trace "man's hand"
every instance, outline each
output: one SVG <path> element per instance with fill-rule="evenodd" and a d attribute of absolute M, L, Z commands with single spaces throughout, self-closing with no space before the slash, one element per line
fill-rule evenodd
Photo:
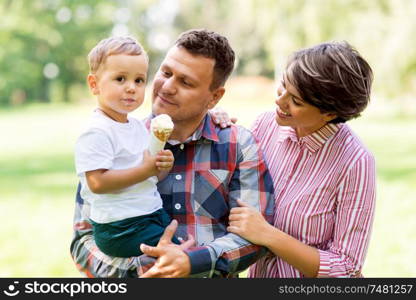
<path fill-rule="evenodd" d="M 183 251 L 194 245 L 195 242 L 193 237 L 189 235 L 189 239 L 180 245 L 173 244 L 171 240 L 176 230 L 178 225 L 176 220 L 173 220 L 166 228 L 156 247 L 152 247 L 147 245 L 141 244 L 140 249 L 143 253 L 157 258 L 155 264 L 146 272 L 140 278 L 171 278 L 188 277 L 190 274 L 191 268 L 189 256 Z"/>

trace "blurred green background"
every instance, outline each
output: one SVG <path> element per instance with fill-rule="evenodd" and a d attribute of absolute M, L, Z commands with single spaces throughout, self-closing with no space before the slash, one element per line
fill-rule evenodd
<path fill-rule="evenodd" d="M 220 32 L 228 37 L 237 54 L 237 65 L 232 77 L 226 85 L 227 92 L 220 105 L 239 118 L 239 123 L 248 127 L 259 113 L 274 109 L 275 79 L 279 77 L 287 57 L 292 51 L 328 40 L 346 40 L 356 47 L 372 66 L 375 74 L 372 102 L 360 118 L 349 123 L 375 156 L 377 163 L 377 199 L 375 220 L 369 249 L 363 273 L 368 277 L 416 277 L 416 206 L 414 193 L 416 189 L 416 50 L 416 0 L 374 0 L 370 1 L 340 0 L 289 1 L 271 0 L 221 0 L 202 1 L 178 0 L 140 1 L 32 0 L 2 0 L 0 4 L 0 211 L 2 222 L 0 237 L 0 277 L 80 277 L 69 255 L 75 189 L 77 182 L 73 161 L 73 149 L 76 138 L 94 107 L 94 101 L 86 87 L 85 80 L 88 70 L 86 56 L 91 48 L 100 40 L 110 35 L 130 34 L 138 38 L 149 53 L 151 64 L 149 74 L 151 79 L 166 51 L 181 31 L 193 28 L 206 28 Z M 150 101 L 147 96 L 145 103 L 133 115 L 144 118 L 150 111 Z"/>

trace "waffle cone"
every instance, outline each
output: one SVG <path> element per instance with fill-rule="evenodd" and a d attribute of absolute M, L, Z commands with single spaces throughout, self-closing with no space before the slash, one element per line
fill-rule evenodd
<path fill-rule="evenodd" d="M 153 132 L 154 136 L 162 142 L 167 142 L 173 130 L 171 129 L 165 129 L 161 130 L 153 130 Z"/>

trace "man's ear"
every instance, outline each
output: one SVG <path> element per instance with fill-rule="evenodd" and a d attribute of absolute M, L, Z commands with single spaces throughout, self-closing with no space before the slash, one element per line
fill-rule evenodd
<path fill-rule="evenodd" d="M 87 82 L 90 89 L 93 94 L 95 95 L 99 94 L 99 91 L 97 83 L 97 78 L 95 74 L 91 74 L 91 72 L 87 77 Z"/>
<path fill-rule="evenodd" d="M 224 87 L 220 87 L 215 90 L 214 90 L 212 95 L 213 95 L 212 99 L 209 102 L 207 106 L 208 109 L 211 109 L 215 107 L 216 105 L 220 100 L 223 96 L 225 92 L 225 88 Z"/>

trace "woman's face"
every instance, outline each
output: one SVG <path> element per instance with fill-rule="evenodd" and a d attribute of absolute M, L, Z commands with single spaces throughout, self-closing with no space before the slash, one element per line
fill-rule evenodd
<path fill-rule="evenodd" d="M 332 120 L 336 118 L 336 115 L 328 113 L 321 113 L 318 108 L 302 100 L 298 91 L 287 79 L 286 75 L 285 73 L 277 89 L 277 97 L 276 101 L 277 106 L 276 113 L 276 120 L 279 125 L 284 126 L 290 126 L 296 130 L 298 137 L 303 137 L 316 131 Z"/>

